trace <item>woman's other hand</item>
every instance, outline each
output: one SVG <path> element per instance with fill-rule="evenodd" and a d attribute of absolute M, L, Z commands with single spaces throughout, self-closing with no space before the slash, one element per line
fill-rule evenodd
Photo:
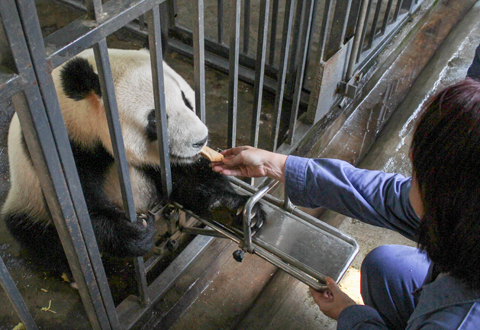
<path fill-rule="evenodd" d="M 326 315 L 336 320 L 337 320 L 340 314 L 345 308 L 357 304 L 350 297 L 341 290 L 334 280 L 329 277 L 326 278 L 327 285 L 327 289 L 321 292 L 310 288 L 310 290 L 315 302 L 316 302 L 322 312 Z"/>

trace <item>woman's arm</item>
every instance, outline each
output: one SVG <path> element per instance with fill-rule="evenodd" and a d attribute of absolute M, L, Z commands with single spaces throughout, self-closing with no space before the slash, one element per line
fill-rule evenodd
<path fill-rule="evenodd" d="M 419 224 L 419 220 L 409 201 L 410 185 L 411 180 L 401 175 L 361 169 L 355 167 L 346 162 L 332 159 L 310 159 L 293 156 L 288 156 L 285 167 L 285 179 L 288 195 L 294 204 L 311 208 L 323 207 L 370 224 L 394 230 L 410 239 L 415 240 L 416 232 Z"/>

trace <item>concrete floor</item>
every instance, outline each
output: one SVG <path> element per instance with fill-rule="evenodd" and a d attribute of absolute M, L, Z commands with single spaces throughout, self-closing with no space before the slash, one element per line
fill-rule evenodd
<path fill-rule="evenodd" d="M 335 329 L 336 322 L 324 316 L 318 309 L 308 292 L 308 287 L 254 255 L 250 255 L 241 263 L 234 262 L 230 255 L 236 248 L 235 244 L 218 239 L 203 259 L 204 263 L 209 262 L 208 274 L 212 279 L 198 278 L 205 281 L 199 296 L 192 303 L 183 309 L 173 313 L 165 299 L 155 304 L 155 316 L 147 322 L 142 329 L 272 329 Z M 411 89 L 359 166 L 364 168 L 411 174 L 407 155 L 410 139 L 419 108 L 428 96 L 443 86 L 463 78 L 473 56 L 475 47 L 480 43 L 480 2 L 479 1 L 453 30 L 414 83 Z M 3 222 L 0 226 L 0 252 L 12 274 L 37 321 L 42 329 L 89 329 L 79 297 L 68 285 L 50 277 L 46 274 L 31 271 L 22 259 L 18 248 L 6 234 Z M 360 252 L 341 283 L 341 287 L 357 301 L 361 302 L 358 286 L 359 282 L 359 268 L 365 254 L 377 246 L 384 244 L 416 244 L 390 231 L 372 227 L 328 211 L 322 214 L 321 219 L 331 223 L 340 224 L 339 228 L 356 239 L 360 246 Z M 0 304 L 3 310 L 0 314 L 0 329 L 11 329 L 20 322 L 0 289 Z M 219 104 L 226 99 L 221 86 L 228 86 L 228 77 L 212 72 L 208 73 L 213 84 L 209 92 L 218 94 Z M 186 59 L 170 54 L 169 62 L 189 80 L 193 77 Z M 214 145 L 220 148 L 225 148 L 221 133 L 224 127 L 213 127 Z M 2 164 L 1 171 L 2 197 L 8 184 L 8 172 Z M 239 88 L 248 104 L 249 86 Z M 129 38 L 116 36 L 118 44 L 130 42 Z M 0 105 L 2 111 L 11 112 L 11 104 Z M 52 304 L 51 311 L 42 311 L 41 307 L 48 307 L 50 300 Z M 6 156 L 4 143 L 1 147 L 0 157 Z M 59 23 L 44 21 L 46 27 Z M 6 132 L 6 126 L 2 125 L 2 134 Z M 207 108 L 214 108 L 215 104 L 209 104 Z M 212 250 L 216 253 L 214 260 Z M 268 125 L 268 115 L 265 119 Z"/>

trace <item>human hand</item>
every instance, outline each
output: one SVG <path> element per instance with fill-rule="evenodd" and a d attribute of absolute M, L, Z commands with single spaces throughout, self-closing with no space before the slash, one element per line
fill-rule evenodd
<path fill-rule="evenodd" d="M 326 280 L 327 284 L 327 289 L 321 292 L 310 288 L 310 291 L 315 301 L 319 307 L 322 312 L 326 315 L 336 320 L 340 314 L 345 308 L 357 304 L 351 298 L 340 289 L 333 279 L 327 276 Z"/>
<path fill-rule="evenodd" d="M 217 162 L 213 162 L 209 165 L 212 167 L 213 171 L 232 176 L 259 177 L 268 177 L 283 182 L 285 181 L 284 176 L 285 164 L 287 156 L 248 146 L 243 146 L 226 150 L 221 153 L 224 155 L 223 161 Z"/>

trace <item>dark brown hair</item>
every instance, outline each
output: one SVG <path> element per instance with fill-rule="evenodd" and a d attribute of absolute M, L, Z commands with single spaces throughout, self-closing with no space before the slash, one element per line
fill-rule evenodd
<path fill-rule="evenodd" d="M 413 171 L 418 181 L 424 207 L 424 215 L 421 221 L 419 232 L 419 247 L 426 251 L 428 256 L 441 270 L 465 281 L 473 288 L 480 289 L 480 82 L 470 79 L 466 79 L 439 92 L 427 103 L 415 130 L 411 150 Z"/>

